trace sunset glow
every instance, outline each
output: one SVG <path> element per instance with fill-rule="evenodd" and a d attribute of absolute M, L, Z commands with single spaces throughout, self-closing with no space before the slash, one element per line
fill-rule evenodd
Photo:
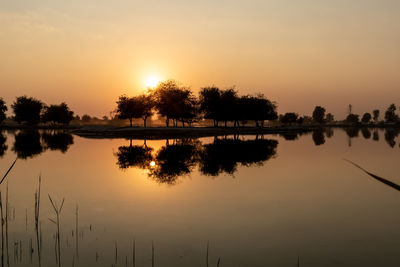
<path fill-rule="evenodd" d="M 154 88 L 160 83 L 160 79 L 156 76 L 152 75 L 153 76 L 148 76 L 145 81 L 145 86 L 148 88 Z"/>

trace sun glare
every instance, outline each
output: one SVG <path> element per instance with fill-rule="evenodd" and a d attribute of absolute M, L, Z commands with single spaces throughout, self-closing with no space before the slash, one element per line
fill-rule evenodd
<path fill-rule="evenodd" d="M 157 76 L 148 76 L 145 81 L 145 83 L 146 87 L 153 88 L 154 88 L 159 84 L 160 80 Z"/>
<path fill-rule="evenodd" d="M 155 161 L 151 161 L 150 164 L 151 167 L 154 167 L 156 165 Z"/>

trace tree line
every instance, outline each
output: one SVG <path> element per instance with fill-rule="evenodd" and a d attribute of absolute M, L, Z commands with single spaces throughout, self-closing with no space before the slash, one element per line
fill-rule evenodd
<path fill-rule="evenodd" d="M 25 96 L 21 96 L 16 98 L 16 99 L 11 106 L 14 115 L 13 118 L 18 124 L 24 123 L 30 125 L 36 125 L 41 122 L 45 123 L 49 123 L 53 125 L 61 124 L 64 125 L 68 125 L 73 118 L 74 112 L 70 110 L 67 104 L 63 102 L 57 105 L 47 105 L 37 99 L 30 97 Z M 8 108 L 2 98 L 0 98 L 0 124 L 6 119 L 6 112 Z"/>
<path fill-rule="evenodd" d="M 157 87 L 137 96 L 120 96 L 116 103 L 115 118 L 129 121 L 131 128 L 133 124 L 133 120 L 138 119 L 143 121 L 143 126 L 147 127 L 147 120 L 155 114 L 165 118 L 165 125 L 177 127 L 180 123 L 183 127 L 206 119 L 212 121 L 215 127 L 231 125 L 235 127 L 243 126 L 252 121 L 256 127 L 263 127 L 266 121 L 274 121 L 286 125 L 319 124 L 327 124 L 334 123 L 335 119 L 333 113 L 327 113 L 325 108 L 321 106 L 316 106 L 313 111 L 312 116 L 301 116 L 293 111 L 278 115 L 276 102 L 271 101 L 262 94 L 240 96 L 234 88 L 222 90 L 214 86 L 201 88 L 197 96 L 188 88 L 173 80 L 168 80 L 160 83 Z M 67 125 L 74 119 L 80 119 L 84 122 L 90 121 L 91 117 L 87 115 L 81 117 L 75 116 L 66 103 L 55 105 L 47 105 L 33 97 L 21 96 L 16 98 L 11 107 L 14 115 L 12 118 L 19 124 L 24 123 L 30 125 L 35 125 L 41 122 L 53 125 Z M 383 120 L 380 119 L 380 112 L 377 108 L 370 113 L 364 113 L 362 117 L 352 112 L 352 105 L 349 105 L 348 114 L 346 118 L 342 123 L 353 125 L 360 124 L 382 123 L 393 124 L 400 124 L 400 119 L 396 112 L 396 104 L 391 104 L 385 112 Z M 3 99 L 0 98 L 0 124 L 5 120 L 8 108 Z M 103 120 L 108 120 L 107 116 L 103 116 Z"/>
<path fill-rule="evenodd" d="M 179 122 L 184 128 L 185 124 L 191 126 L 193 122 L 197 122 L 204 118 L 213 121 L 214 126 L 219 126 L 222 122 L 226 127 L 228 122 L 232 122 L 235 127 L 244 124 L 248 121 L 254 121 L 257 126 L 263 126 L 265 120 L 275 120 L 278 118 L 276 110 L 276 104 L 267 99 L 264 95 L 260 94 L 253 96 L 251 95 L 239 96 L 237 91 L 233 89 L 222 90 L 216 87 L 206 87 L 201 89 L 197 97 L 193 93 L 189 88 L 180 85 L 172 79 L 159 84 L 156 88 L 147 92 L 147 94 L 131 97 L 125 95 L 118 97 L 116 113 L 118 118 L 123 119 L 128 119 L 131 126 L 134 119 L 142 119 L 145 128 L 147 119 L 156 113 L 165 118 L 166 126 L 178 126 Z"/>

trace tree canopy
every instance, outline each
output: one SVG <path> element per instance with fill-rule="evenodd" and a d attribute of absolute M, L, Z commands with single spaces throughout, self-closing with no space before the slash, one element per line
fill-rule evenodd
<path fill-rule="evenodd" d="M 58 124 L 56 123 L 63 124 L 69 124 L 70 122 L 73 118 L 73 114 L 74 114 L 69 108 L 66 103 L 65 104 L 64 102 L 59 105 L 54 105 L 46 106 L 44 107 L 44 111 L 42 115 L 42 118 L 43 122 L 49 122 L 53 124 Z"/>
<path fill-rule="evenodd" d="M 17 97 L 16 101 L 11 106 L 13 110 L 14 114 L 14 120 L 20 123 L 24 122 L 28 124 L 33 125 L 37 124 L 40 122 L 42 107 L 43 109 L 43 103 L 40 101 L 34 98 L 25 96 L 19 96 L 21 97 Z"/>
<path fill-rule="evenodd" d="M 8 109 L 6 105 L 4 100 L 1 97 L 0 100 L 0 125 L 6 118 L 6 113 L 5 113 Z"/>

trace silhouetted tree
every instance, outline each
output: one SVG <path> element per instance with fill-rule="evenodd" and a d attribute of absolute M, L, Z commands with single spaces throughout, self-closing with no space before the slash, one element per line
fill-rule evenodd
<path fill-rule="evenodd" d="M 81 119 L 83 122 L 88 122 L 92 119 L 91 118 L 89 115 L 85 114 L 84 114 Z"/>
<path fill-rule="evenodd" d="M 6 105 L 4 100 L 1 97 L 0 99 L 0 125 L 6 118 L 6 112 L 8 109 Z"/>
<path fill-rule="evenodd" d="M 379 121 L 380 111 L 378 109 L 374 109 L 376 110 L 373 110 L 373 119 L 375 122 L 376 123 L 380 122 Z"/>
<path fill-rule="evenodd" d="M 213 120 L 214 127 L 218 127 L 218 123 L 221 119 L 221 109 L 220 105 L 221 97 L 221 91 L 216 87 L 205 87 L 200 90 L 199 95 L 199 110 L 203 115 L 205 119 L 208 119 Z"/>
<path fill-rule="evenodd" d="M 365 139 L 370 139 L 371 137 L 371 131 L 367 128 L 362 128 L 361 130 L 362 134 Z"/>
<path fill-rule="evenodd" d="M 37 124 L 41 121 L 40 120 L 41 111 L 43 107 L 43 103 L 40 101 L 31 97 L 21 96 L 22 97 L 17 97 L 16 101 L 11 106 L 13 110 L 14 114 L 14 120 L 18 122 L 18 123 L 25 122 L 28 124 L 33 125 Z"/>
<path fill-rule="evenodd" d="M 391 104 L 388 108 L 385 113 L 385 121 L 387 122 L 391 122 L 391 123 L 400 121 L 399 120 L 399 118 L 396 113 L 395 115 L 396 107 L 394 104 Z"/>
<path fill-rule="evenodd" d="M 54 105 L 46 106 L 44 107 L 44 111 L 42 115 L 42 118 L 43 122 L 49 122 L 53 124 L 54 125 L 58 123 L 61 124 L 69 124 L 71 120 L 72 121 L 74 112 L 70 111 L 70 110 L 66 103 L 64 103 L 64 102 L 59 105 Z"/>
<path fill-rule="evenodd" d="M 330 113 L 327 113 L 325 119 L 325 121 L 329 123 L 334 122 L 334 115 Z"/>
<path fill-rule="evenodd" d="M 141 104 L 137 99 L 137 98 L 132 97 L 130 98 L 124 95 L 119 97 L 119 100 L 115 103 L 117 103 L 117 115 L 119 119 L 128 119 L 130 123 L 130 127 L 134 126 L 133 125 L 133 119 L 136 118 L 140 118 L 141 116 Z"/>
<path fill-rule="evenodd" d="M 221 93 L 220 110 L 221 116 L 221 120 L 224 121 L 226 128 L 228 120 L 229 121 L 234 121 L 234 127 L 239 120 L 239 116 L 240 110 L 238 110 L 238 97 L 237 92 L 233 89 L 222 90 Z"/>
<path fill-rule="evenodd" d="M 312 134 L 312 138 L 314 142 L 315 145 L 318 146 L 323 145 L 325 143 L 325 139 L 324 132 L 322 129 L 316 129 L 318 130 L 314 130 Z"/>
<path fill-rule="evenodd" d="M 185 122 L 191 123 L 195 119 L 197 115 L 197 103 L 196 99 L 188 88 L 180 86 L 173 80 L 168 80 L 159 84 L 152 93 L 155 101 L 155 107 L 160 115 L 166 117 L 166 126 L 169 127 L 169 121 L 172 119 L 174 123 L 174 126 L 177 126 L 177 122 L 181 121 L 183 127 Z"/>
<path fill-rule="evenodd" d="M 143 94 L 139 96 L 134 99 L 139 103 L 139 114 L 143 121 L 144 125 L 145 128 L 146 126 L 147 119 L 153 115 L 154 101 L 151 95 L 150 95 Z"/>
<path fill-rule="evenodd" d="M 73 137 L 72 135 L 66 132 L 54 131 L 56 132 L 49 133 L 51 132 L 44 132 L 42 135 L 42 141 L 43 139 L 45 149 L 56 150 L 58 150 L 64 153 L 70 148 L 70 146 L 74 144 Z"/>
<path fill-rule="evenodd" d="M 6 135 L 4 135 L 1 131 L 0 134 L 0 157 L 3 157 L 5 153 L 8 148 L 8 146 L 6 144 L 7 139 Z"/>
<path fill-rule="evenodd" d="M 361 122 L 367 124 L 371 121 L 371 117 L 372 117 L 370 113 L 364 113 L 363 118 L 362 116 Z"/>
<path fill-rule="evenodd" d="M 286 113 L 280 117 L 280 122 L 284 124 L 291 124 L 296 122 L 298 117 L 298 114 L 297 113 L 289 112 L 290 113 Z"/>
<path fill-rule="evenodd" d="M 278 118 L 276 110 L 276 104 L 266 99 L 264 95 L 260 94 L 256 96 L 243 96 L 239 99 L 237 99 L 238 103 L 236 109 L 240 111 L 235 113 L 238 115 L 239 120 L 243 121 L 252 120 L 256 123 L 256 127 L 263 126 L 265 120 L 275 120 Z"/>
<path fill-rule="evenodd" d="M 31 158 L 43 152 L 43 148 L 40 141 L 40 135 L 38 131 L 21 131 L 15 135 L 15 141 L 12 150 L 16 153 L 18 158 L 24 159 Z"/>
<path fill-rule="evenodd" d="M 316 106 L 313 112 L 312 116 L 314 121 L 318 123 L 322 123 L 326 122 L 324 121 L 325 115 L 325 110 L 326 112 L 325 108 L 324 108 L 320 106 Z"/>
<path fill-rule="evenodd" d="M 325 133 L 327 138 L 329 138 L 333 137 L 334 133 L 333 129 L 329 127 L 325 129 Z"/>
<path fill-rule="evenodd" d="M 350 114 L 347 116 L 345 121 L 350 124 L 357 124 L 359 121 L 359 115 L 355 114 Z"/>

